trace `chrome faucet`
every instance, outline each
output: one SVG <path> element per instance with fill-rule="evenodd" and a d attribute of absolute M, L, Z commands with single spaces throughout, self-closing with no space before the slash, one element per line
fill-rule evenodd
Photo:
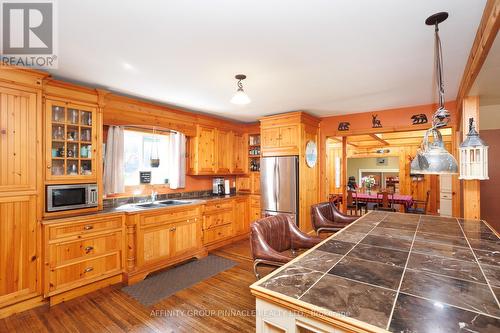
<path fill-rule="evenodd" d="M 155 202 L 157 197 L 157 192 L 153 191 L 151 193 L 151 202 Z"/>

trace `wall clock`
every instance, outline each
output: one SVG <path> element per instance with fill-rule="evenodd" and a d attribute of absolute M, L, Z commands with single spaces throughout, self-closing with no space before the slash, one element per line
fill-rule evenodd
<path fill-rule="evenodd" d="M 318 154 L 317 150 L 317 146 L 315 142 L 313 141 L 308 141 L 306 144 L 305 157 L 307 166 L 311 168 L 312 168 L 316 165 L 317 161 L 317 154 Z"/>

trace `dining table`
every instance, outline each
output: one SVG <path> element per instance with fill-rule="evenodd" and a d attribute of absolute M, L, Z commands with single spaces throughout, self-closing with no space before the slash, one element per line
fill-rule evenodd
<path fill-rule="evenodd" d="M 366 193 L 360 192 L 353 194 L 353 198 L 358 200 L 358 202 L 369 203 L 382 203 L 382 196 L 375 193 Z M 394 196 L 391 193 L 389 196 L 389 200 L 394 204 L 404 205 L 407 209 L 413 205 L 413 196 L 411 195 L 399 194 L 395 193 Z M 340 194 L 335 194 L 340 202 L 342 201 L 342 193 L 338 193 Z"/>

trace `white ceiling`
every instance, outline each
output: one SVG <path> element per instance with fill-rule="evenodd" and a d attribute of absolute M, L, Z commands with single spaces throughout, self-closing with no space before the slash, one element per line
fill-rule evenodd
<path fill-rule="evenodd" d="M 305 109 L 319 116 L 341 114 L 429 103 L 435 100 L 433 80 L 433 28 L 424 24 L 425 17 L 439 11 L 449 11 L 450 17 L 440 26 L 445 60 L 444 71 L 447 100 L 455 98 L 462 73 L 484 8 L 485 0 L 353 0 L 349 1 L 317 0 L 210 0 L 147 1 L 127 0 L 66 0 L 58 2 L 59 32 L 59 69 L 51 71 L 57 77 L 107 88 L 117 92 L 242 121 L 252 121 L 263 115 Z M 244 88 L 252 100 L 251 104 L 242 107 L 233 105 L 229 101 L 236 89 L 234 74 L 245 73 Z"/>

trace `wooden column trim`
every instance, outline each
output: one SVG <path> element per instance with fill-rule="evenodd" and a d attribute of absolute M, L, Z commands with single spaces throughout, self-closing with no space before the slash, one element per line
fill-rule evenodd
<path fill-rule="evenodd" d="M 488 0 L 485 6 L 484 12 L 475 37 L 460 84 L 456 100 L 457 102 L 458 120 L 460 120 L 463 110 L 463 101 L 468 94 L 484 62 L 495 39 L 500 26 L 500 0 Z"/>
<path fill-rule="evenodd" d="M 463 196 L 464 218 L 469 219 L 480 219 L 480 180 L 462 180 Z M 476 129 L 479 130 L 479 96 L 469 96 L 463 99 L 462 112 L 462 141 L 466 138 L 468 131 L 468 119 L 472 117 L 476 122 Z"/>
<path fill-rule="evenodd" d="M 343 200 L 342 201 L 342 209 L 345 214 L 347 211 L 347 137 L 343 135 L 342 140 L 342 157 L 341 162 L 342 160 L 341 171 L 341 184 Z"/>

